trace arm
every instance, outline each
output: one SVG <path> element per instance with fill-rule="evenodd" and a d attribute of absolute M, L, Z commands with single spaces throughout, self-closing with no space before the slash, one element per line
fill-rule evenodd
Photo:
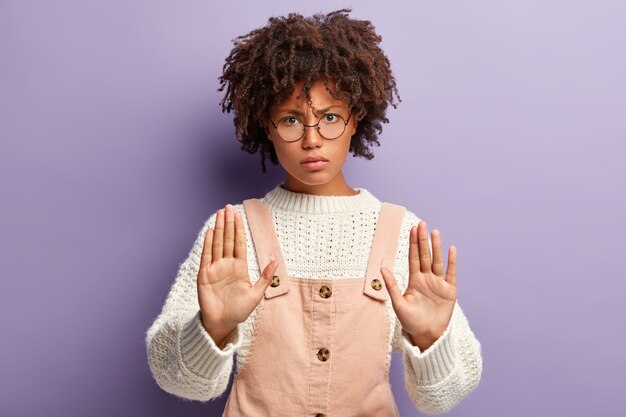
<path fill-rule="evenodd" d="M 415 405 L 420 411 L 429 414 L 439 414 L 451 410 L 477 386 L 482 372 L 481 346 L 469 326 L 467 319 L 457 301 L 453 301 L 450 319 L 441 323 L 440 331 L 421 340 L 416 340 L 415 336 L 406 332 L 397 316 L 395 318 L 395 330 L 392 347 L 394 351 L 399 351 L 403 353 L 406 389 Z M 409 236 L 412 225 L 421 221 L 407 210 L 393 273 L 397 278 L 398 290 L 404 294 L 408 286 L 411 268 L 406 260 L 410 256 L 409 251 L 410 240 L 404 237 Z M 432 243 L 429 238 L 428 244 L 432 256 Z M 450 276 L 451 282 L 456 282 L 455 277 Z M 414 264 L 413 271 L 420 270 Z M 421 349 L 413 342 L 419 342 Z M 417 253 L 413 247 L 413 254 Z M 455 274 L 455 269 L 450 274 Z"/>
<path fill-rule="evenodd" d="M 417 408 L 421 411 L 428 414 L 440 414 L 450 411 L 478 385 L 482 371 L 481 345 L 469 326 L 468 321 L 457 301 L 449 325 L 442 335 L 429 347 L 424 351 L 413 345 L 410 339 L 402 329 L 398 322 L 399 343 L 398 350 L 403 352 L 403 360 L 405 372 L 405 385 L 408 393 Z"/>
<path fill-rule="evenodd" d="M 224 348 L 220 349 L 202 325 L 197 290 L 197 278 L 204 240 L 204 236 L 208 228 L 215 225 L 215 213 L 206 223 L 199 234 L 188 257 L 180 267 L 173 285 L 166 299 L 163 309 L 146 333 L 146 342 L 148 361 L 153 377 L 161 388 L 167 392 L 186 399 L 206 401 L 219 396 L 225 391 L 233 364 L 233 355 L 242 343 L 238 326 L 223 342 Z"/>

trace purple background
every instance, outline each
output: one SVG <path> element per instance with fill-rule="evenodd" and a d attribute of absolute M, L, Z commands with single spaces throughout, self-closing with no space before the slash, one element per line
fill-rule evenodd
<path fill-rule="evenodd" d="M 268 16 L 297 11 L 307 15 L 353 5 L 353 16 L 374 22 L 397 77 L 402 103 L 390 116 L 374 161 L 350 158 L 345 172 L 350 186 L 369 188 L 379 199 L 403 204 L 442 232 L 444 246 L 457 245 L 459 300 L 483 348 L 484 369 L 480 385 L 449 416 L 625 416 L 624 394 L 624 279 L 626 107 L 626 3 L 619 1 L 551 1 L 345 2 L 80 1 L 1 1 L 0 6 L 0 278 L 0 416 L 219 416 L 227 396 L 211 403 L 185 402 L 160 390 L 149 373 L 144 342 L 145 332 L 159 312 L 178 269 L 206 218 L 224 204 L 262 195 L 283 179 L 279 166 L 260 176 L 259 156 L 242 153 L 234 138 L 232 115 L 220 113 L 217 77 L 234 38 L 266 23 Z M 392 382 L 403 416 L 419 415 L 404 390 L 401 356 L 393 354 Z"/>

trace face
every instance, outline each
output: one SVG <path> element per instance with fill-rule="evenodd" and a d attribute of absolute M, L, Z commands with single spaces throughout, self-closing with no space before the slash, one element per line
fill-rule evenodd
<path fill-rule="evenodd" d="M 270 114 L 273 123 L 277 125 L 281 123 L 292 125 L 298 123 L 296 119 L 307 125 L 314 125 L 322 118 L 321 123 L 331 123 L 336 120 L 343 125 L 344 123 L 334 115 L 339 115 L 345 120 L 350 119 L 343 134 L 335 139 L 330 140 L 322 137 L 316 128 L 307 128 L 301 139 L 293 142 L 286 142 L 280 136 L 271 121 L 267 120 L 266 129 L 276 151 L 278 159 L 286 174 L 283 187 L 292 191 L 320 195 L 352 195 L 357 193 L 345 182 L 342 170 L 348 156 L 351 138 L 356 131 L 357 126 L 354 115 L 350 116 L 350 109 L 345 101 L 336 99 L 327 91 L 323 83 L 319 81 L 311 86 L 311 106 L 307 101 L 302 89 L 302 82 L 297 83 L 293 94 L 282 101 L 276 110 Z M 319 158 L 322 162 L 307 163 L 306 158 Z M 333 83 L 329 81 L 329 88 L 334 88 Z"/>

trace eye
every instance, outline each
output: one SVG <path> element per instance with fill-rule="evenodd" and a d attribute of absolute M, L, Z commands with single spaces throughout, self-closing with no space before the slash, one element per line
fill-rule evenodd
<path fill-rule="evenodd" d="M 300 123 L 300 121 L 296 118 L 292 116 L 288 116 L 281 119 L 281 121 L 279 123 L 286 126 L 292 126 Z"/>
<path fill-rule="evenodd" d="M 327 124 L 336 123 L 340 118 L 338 115 L 334 114 L 327 114 L 323 116 L 322 121 L 323 122 Z"/>

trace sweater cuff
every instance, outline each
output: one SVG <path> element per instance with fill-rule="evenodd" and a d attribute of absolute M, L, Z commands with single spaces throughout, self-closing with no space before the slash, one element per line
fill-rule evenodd
<path fill-rule="evenodd" d="M 208 377 L 218 374 L 224 365 L 228 363 L 234 353 L 241 346 L 241 340 L 239 326 L 226 338 L 226 344 L 223 350 L 218 347 L 215 342 L 204 328 L 200 318 L 200 310 L 191 319 L 184 324 L 180 336 L 180 344 L 183 361 L 188 369 L 199 376 Z"/>
<path fill-rule="evenodd" d="M 442 381 L 451 374 L 456 365 L 457 359 L 457 354 L 452 332 L 453 328 L 453 320 L 451 318 L 445 331 L 434 343 L 423 352 L 417 346 L 413 345 L 408 335 L 402 329 L 402 334 L 401 338 L 405 354 L 412 364 L 416 374 L 418 385 L 433 385 Z"/>

